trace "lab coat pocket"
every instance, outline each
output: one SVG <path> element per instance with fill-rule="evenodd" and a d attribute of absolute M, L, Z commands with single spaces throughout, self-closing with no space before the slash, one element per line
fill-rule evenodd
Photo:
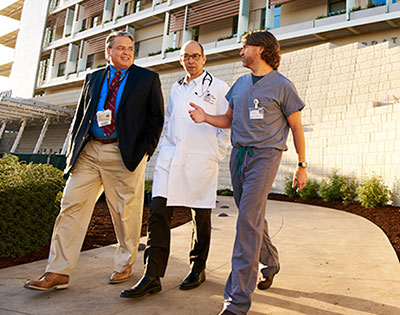
<path fill-rule="evenodd" d="M 160 149 L 158 155 L 156 163 L 156 167 L 158 167 L 164 170 L 169 170 L 175 151 L 175 146 L 169 145 L 163 145 Z"/>

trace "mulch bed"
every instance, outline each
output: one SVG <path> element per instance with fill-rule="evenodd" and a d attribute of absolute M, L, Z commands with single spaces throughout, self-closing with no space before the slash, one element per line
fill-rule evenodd
<path fill-rule="evenodd" d="M 344 205 L 341 201 L 331 202 L 325 202 L 321 199 L 317 198 L 309 200 L 303 200 L 299 198 L 292 198 L 286 195 L 278 194 L 270 194 L 268 199 L 275 200 L 303 203 L 313 205 L 327 207 L 348 212 L 359 215 L 369 220 L 381 228 L 385 233 L 390 241 L 400 261 L 400 208 L 391 206 L 387 206 L 370 209 L 365 208 L 358 204 Z M 105 201 L 102 197 L 97 203 L 86 235 L 82 250 L 86 250 L 100 247 L 116 243 L 116 239 L 111 218 Z M 28 254 L 18 259 L 8 258 L 0 258 L 0 269 L 47 258 L 49 250 L 49 244 L 40 251 Z M 190 209 L 182 207 L 175 207 L 173 216 L 171 222 L 172 228 L 190 221 L 191 217 Z M 145 236 L 146 234 L 148 219 L 150 215 L 150 207 L 144 206 L 142 230 L 140 235 Z"/>

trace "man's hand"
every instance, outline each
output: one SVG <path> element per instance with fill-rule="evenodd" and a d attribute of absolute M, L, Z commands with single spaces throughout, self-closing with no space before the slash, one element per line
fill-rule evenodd
<path fill-rule="evenodd" d="M 195 123 L 199 123 L 206 122 L 206 114 L 202 108 L 202 107 L 199 106 L 191 102 L 192 103 L 188 103 L 194 108 L 193 110 L 189 110 L 189 114 L 191 118 Z"/>
<path fill-rule="evenodd" d="M 296 187 L 297 184 L 297 190 L 295 191 L 299 192 L 302 188 L 303 189 L 307 182 L 307 176 L 306 169 L 301 167 L 297 167 L 297 169 L 294 175 L 293 179 L 292 188 Z"/>

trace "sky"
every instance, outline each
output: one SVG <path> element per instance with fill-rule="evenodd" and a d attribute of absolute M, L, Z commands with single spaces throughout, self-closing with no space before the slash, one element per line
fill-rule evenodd
<path fill-rule="evenodd" d="M 19 21 L 9 18 L 0 15 L 0 36 L 1 36 L 15 30 L 19 27 Z M 10 48 L 0 45 L 0 65 L 13 61 L 14 55 L 14 50 Z M 9 89 L 9 81 L 7 77 L 0 76 L 0 92 L 4 91 Z M 0 10 L 6 7 L 16 0 L 0 0 Z"/>

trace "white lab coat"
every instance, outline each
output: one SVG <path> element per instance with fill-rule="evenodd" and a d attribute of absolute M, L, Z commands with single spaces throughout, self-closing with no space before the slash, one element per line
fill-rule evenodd
<path fill-rule="evenodd" d="M 184 206 L 194 208 L 215 208 L 218 171 L 218 162 L 225 157 L 230 134 L 229 130 L 216 128 L 206 123 L 197 124 L 192 121 L 188 112 L 192 107 L 188 104 L 192 102 L 200 106 L 209 114 L 215 115 L 227 113 L 228 103 L 224 96 L 228 90 L 227 84 L 205 71 L 202 75 L 187 84 L 183 79 L 173 84 L 167 109 L 163 133 L 160 140 L 158 156 L 155 165 L 153 181 L 152 196 L 167 198 L 167 206 Z M 212 80 L 210 85 L 210 76 Z"/>

